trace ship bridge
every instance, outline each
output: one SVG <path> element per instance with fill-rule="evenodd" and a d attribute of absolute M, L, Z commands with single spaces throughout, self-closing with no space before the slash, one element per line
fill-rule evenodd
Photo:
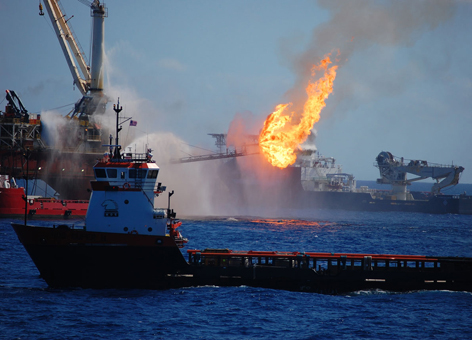
<path fill-rule="evenodd" d="M 94 167 L 94 171 L 96 182 L 95 187 L 102 187 L 105 185 L 115 189 L 131 189 L 148 191 L 152 191 L 157 194 L 163 191 L 164 187 L 158 182 L 156 186 L 156 181 L 159 172 L 159 168 L 153 161 L 149 161 L 151 156 L 148 152 L 144 154 L 125 154 L 123 159 L 110 159 L 98 162 Z"/>

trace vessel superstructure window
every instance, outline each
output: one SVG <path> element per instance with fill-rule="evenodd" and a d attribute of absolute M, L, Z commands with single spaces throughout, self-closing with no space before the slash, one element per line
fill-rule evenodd
<path fill-rule="evenodd" d="M 146 178 L 147 170 L 148 169 L 129 169 L 129 178 Z"/>
<path fill-rule="evenodd" d="M 158 174 L 158 171 L 160 170 L 149 170 L 147 178 L 150 179 L 156 179 Z"/>
<path fill-rule="evenodd" d="M 121 179 L 125 179 L 125 173 L 123 170 L 121 173 Z"/>
<path fill-rule="evenodd" d="M 146 178 L 147 170 L 148 169 L 138 169 L 137 172 L 137 178 Z"/>
<path fill-rule="evenodd" d="M 96 178 L 106 178 L 106 174 L 105 169 L 94 169 L 95 171 Z"/>
<path fill-rule="evenodd" d="M 117 178 L 117 169 L 108 169 L 106 170 L 107 172 L 108 178 Z"/>

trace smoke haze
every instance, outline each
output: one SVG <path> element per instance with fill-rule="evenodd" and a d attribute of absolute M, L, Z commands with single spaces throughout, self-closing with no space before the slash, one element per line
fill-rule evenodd
<path fill-rule="evenodd" d="M 311 38 L 302 53 L 293 52 L 290 48 L 290 43 L 281 43 L 280 50 L 296 77 L 293 85 L 279 103 L 272 103 L 273 107 L 282 102 L 293 102 L 293 111 L 302 106 L 306 99 L 305 88 L 311 75 L 310 69 L 328 53 L 332 53 L 340 66 L 332 95 L 321 113 L 321 117 L 333 114 L 337 106 L 359 106 L 359 101 L 381 95 L 400 93 L 412 75 L 421 77 L 422 69 L 412 64 L 405 64 L 398 72 L 398 66 L 393 73 L 388 66 L 396 61 L 392 47 L 407 47 L 415 44 L 418 38 L 425 32 L 433 29 L 450 19 L 454 14 L 454 3 L 449 1 L 407 1 L 383 2 L 362 0 L 354 2 L 334 1 L 319 1 L 320 5 L 330 13 L 330 19 L 314 28 Z M 165 132 L 170 117 L 152 107 L 150 102 L 139 97 L 136 92 L 125 87 L 109 87 L 107 94 L 111 99 L 119 96 L 124 108 L 123 114 L 139 122 L 136 128 L 125 126 L 121 134 L 122 144 L 138 151 L 148 145 L 154 150 L 154 157 L 161 168 L 158 180 L 168 187 L 167 191 L 175 190 L 177 194 L 172 197 L 173 207 L 182 215 L 217 215 L 254 213 L 256 206 L 276 208 L 285 205 L 290 195 L 287 185 L 287 174 L 271 166 L 259 155 L 225 160 L 178 164 L 170 163 L 172 159 L 205 153 L 188 146 L 185 137 Z M 259 133 L 265 117 L 272 112 L 258 112 L 254 114 L 248 111 L 236 114 L 227 131 L 227 145 L 240 148 L 248 143 L 246 135 Z M 356 81 L 356 71 L 346 67 L 352 59 L 359 58 L 357 51 L 371 50 L 375 58 L 370 59 L 372 72 L 363 74 L 369 81 L 367 86 Z M 167 202 L 165 192 L 158 200 L 158 206 L 166 206 Z M 305 144 L 315 149 L 315 132 Z M 107 72 L 116 72 L 111 67 Z M 221 131 L 202 131 L 204 133 Z"/>
<path fill-rule="evenodd" d="M 287 48 L 281 45 L 281 51 L 285 51 L 284 56 L 289 59 L 293 71 L 297 77 L 294 87 L 287 92 L 288 99 L 296 103 L 304 96 L 304 90 L 312 65 L 320 60 L 325 54 L 334 50 L 339 50 L 340 79 L 335 83 L 334 95 L 322 115 L 330 115 L 340 103 L 349 101 L 349 105 L 358 105 L 352 100 L 356 97 L 369 98 L 390 95 L 401 92 L 407 82 L 413 77 L 419 77 L 428 71 L 419 69 L 416 65 L 406 65 L 399 71 L 397 66 L 393 75 L 390 66 L 395 62 L 395 51 L 390 48 L 407 47 L 414 45 L 421 35 L 444 23 L 453 17 L 455 12 L 455 1 L 442 0 L 422 1 L 385 1 L 363 0 L 358 1 L 320 0 L 319 5 L 328 10 L 331 15 L 331 19 L 315 28 L 310 41 L 305 51 L 300 54 L 291 54 Z M 369 61 L 370 74 L 358 74 L 355 69 L 350 71 L 342 68 L 343 64 L 349 63 L 351 58 L 357 58 L 356 52 L 372 49 Z M 358 77 L 368 77 L 371 87 L 359 86 Z"/>
<path fill-rule="evenodd" d="M 333 58 L 340 67 L 339 72 L 341 80 L 335 80 L 333 98 L 328 100 L 328 106 L 322 110 L 321 117 L 331 115 L 339 104 L 358 106 L 354 98 L 369 98 L 400 93 L 412 76 L 421 76 L 421 71 L 416 65 L 406 64 L 399 73 L 397 67 L 393 73 L 387 65 L 395 62 L 395 57 L 389 48 L 408 47 L 414 45 L 421 35 L 435 28 L 453 17 L 455 9 L 454 1 L 387 1 L 383 2 L 366 0 L 348 2 L 342 1 L 322 0 L 318 3 L 331 13 L 331 18 L 314 29 L 310 42 L 302 53 L 296 54 L 290 50 L 291 42 L 287 40 L 281 44 L 280 48 L 296 76 L 294 86 L 286 92 L 286 102 L 293 102 L 292 112 L 301 111 L 306 100 L 306 87 L 311 76 L 311 69 L 328 53 L 333 53 Z M 251 196 L 255 202 L 270 201 L 272 205 L 278 206 L 287 191 L 270 188 L 271 183 L 277 183 L 277 172 L 260 157 L 249 157 L 233 161 L 233 167 L 237 168 L 237 175 L 241 183 L 239 198 L 240 207 L 251 205 Z M 356 52 L 371 49 L 376 56 L 371 62 L 372 74 L 363 75 L 371 80 L 371 87 L 362 87 L 350 71 L 343 77 L 343 68 L 352 58 L 356 58 Z M 240 148 L 246 141 L 244 137 L 249 131 L 259 130 L 254 124 L 255 119 L 248 119 L 250 116 L 237 113 L 229 126 L 227 143 Z M 305 148 L 315 149 L 316 130 L 314 127 L 312 133 L 304 144 Z M 270 191 L 273 195 L 263 194 Z M 273 103 L 274 107 L 279 103 Z M 266 115 L 270 113 L 259 113 Z"/>

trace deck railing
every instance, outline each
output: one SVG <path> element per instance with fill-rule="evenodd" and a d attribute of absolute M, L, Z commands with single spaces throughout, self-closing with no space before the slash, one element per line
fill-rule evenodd
<path fill-rule="evenodd" d="M 224 249 L 209 249 L 201 251 L 199 250 L 188 250 L 190 264 L 202 266 L 216 266 L 231 267 L 240 266 L 244 267 L 267 266 L 293 268 L 303 268 L 312 269 L 319 273 L 334 274 L 341 271 L 350 270 L 440 270 L 442 259 L 423 256 L 409 255 L 389 255 L 367 254 L 336 254 L 307 252 L 303 253 L 297 252 L 271 252 L 235 251 Z"/>

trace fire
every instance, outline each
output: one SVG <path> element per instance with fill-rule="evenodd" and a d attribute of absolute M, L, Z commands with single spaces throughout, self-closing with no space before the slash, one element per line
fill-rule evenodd
<path fill-rule="evenodd" d="M 285 168 L 296 161 L 296 156 L 295 152 L 303 142 L 307 139 L 315 123 L 319 121 L 321 109 L 326 106 L 325 101 L 333 90 L 333 84 L 338 66 L 331 66 L 330 53 L 319 64 L 312 67 L 312 80 L 318 71 L 323 71 L 324 73 L 322 77 L 315 81 L 310 80 L 306 88 L 306 92 L 308 97 L 304 105 L 298 124 L 292 122 L 296 112 L 287 112 L 292 105 L 292 103 L 278 105 L 273 113 L 268 116 L 259 137 L 259 145 L 263 154 L 272 165 L 281 168 Z"/>

